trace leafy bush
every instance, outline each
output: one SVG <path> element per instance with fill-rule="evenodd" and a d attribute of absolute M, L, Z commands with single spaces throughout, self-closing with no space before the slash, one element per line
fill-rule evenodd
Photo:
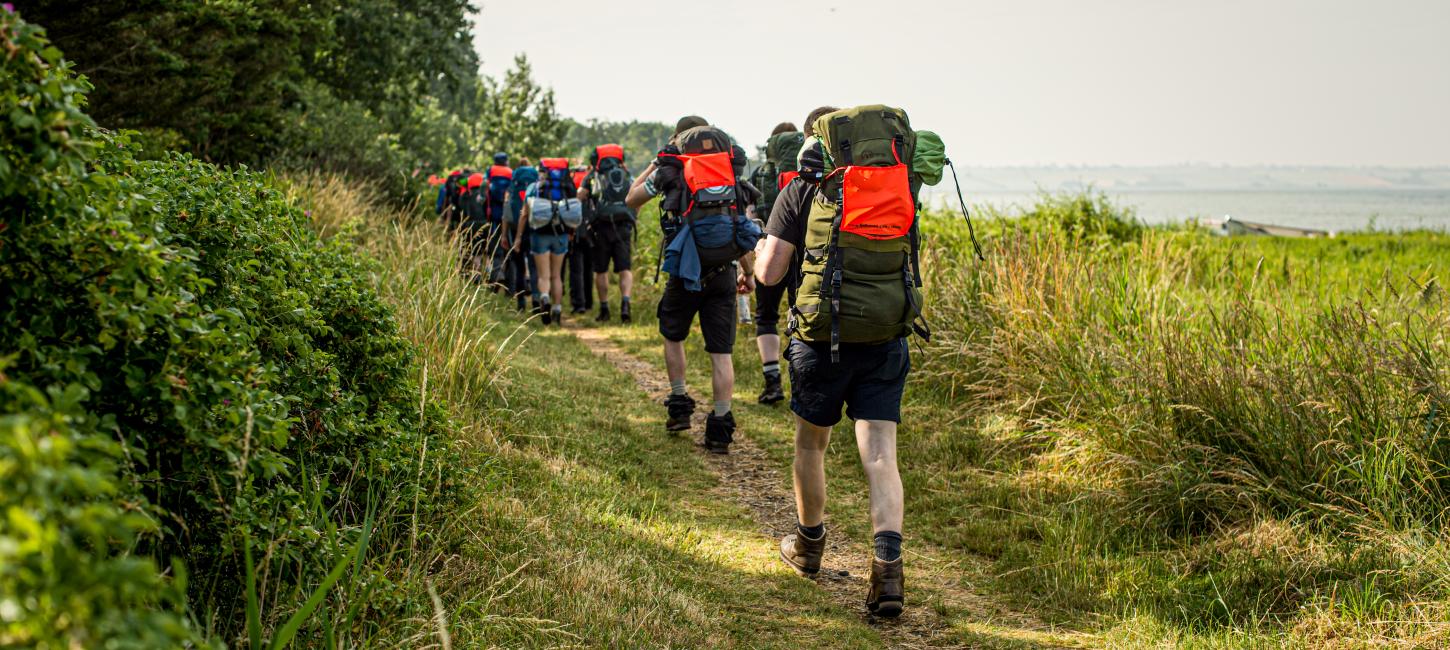
<path fill-rule="evenodd" d="M 266 176 L 246 170 L 225 170 L 180 154 L 139 161 L 127 136 L 96 136 L 80 107 L 85 90 L 36 28 L 7 13 L 0 16 L 8 56 L 0 83 L 0 238 L 0 511 L 0 642 L 47 647 L 99 645 L 99 640 L 149 647 L 205 642 L 202 636 L 231 640 L 275 628 L 315 591 L 325 591 L 323 575 L 354 552 L 395 548 L 416 538 L 416 521 L 446 507 L 456 470 L 442 435 L 445 418 L 418 395 L 408 346 L 368 281 L 369 268 L 344 241 L 320 242 L 303 214 Z M 348 590 L 361 607 L 388 607 L 387 581 L 365 569 L 364 556 L 351 566 Z M 243 617 L 244 601 L 264 610 Z"/>

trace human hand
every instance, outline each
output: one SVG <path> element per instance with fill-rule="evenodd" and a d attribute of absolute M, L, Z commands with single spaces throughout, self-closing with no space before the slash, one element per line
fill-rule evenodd
<path fill-rule="evenodd" d="M 743 295 L 752 293 L 756 287 L 756 281 L 752 273 L 742 271 L 737 282 L 737 293 Z"/>

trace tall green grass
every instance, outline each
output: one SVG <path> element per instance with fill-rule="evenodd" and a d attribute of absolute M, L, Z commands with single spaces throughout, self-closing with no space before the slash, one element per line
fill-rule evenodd
<path fill-rule="evenodd" d="M 1013 418 L 1028 445 L 1015 465 L 1026 495 L 1018 506 L 1041 509 L 1032 528 L 1041 543 L 1004 561 L 1020 565 L 1011 575 L 1048 595 L 1091 608 L 1142 606 L 1189 625 L 1279 623 L 1314 602 L 1381 602 L 1361 594 L 1371 590 L 1391 606 L 1445 597 L 1444 514 L 1450 503 L 1450 424 L 1446 423 L 1450 314 L 1437 267 L 1450 257 L 1450 238 L 1434 233 L 1348 235 L 1328 240 L 1223 239 L 1188 228 L 1147 228 L 1097 196 L 1048 197 L 1022 219 L 989 221 L 985 264 L 972 260 L 963 224 L 938 215 L 927 219 L 928 317 L 937 336 L 921 350 L 917 385 L 944 407 Z M 1411 547 L 1390 540 L 1421 539 Z M 1115 561 L 1136 554 L 1137 564 Z"/>

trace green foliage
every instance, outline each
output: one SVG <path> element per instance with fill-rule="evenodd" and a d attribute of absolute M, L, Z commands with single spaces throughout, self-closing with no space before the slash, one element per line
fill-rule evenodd
<path fill-rule="evenodd" d="M 552 90 L 540 86 L 532 79 L 532 68 L 525 55 L 515 56 L 514 65 L 500 82 L 489 82 L 481 106 L 482 113 L 478 116 L 482 123 L 483 160 L 496 151 L 509 152 L 513 157 L 526 156 L 534 158 L 566 154 L 561 150 L 569 125 L 558 115 Z"/>
<path fill-rule="evenodd" d="M 1442 537 L 1450 494 L 1447 410 L 1450 406 L 1449 313 L 1435 263 L 1450 256 L 1450 238 L 1432 233 L 1347 235 L 1323 240 L 1220 238 L 1195 230 L 1145 228 L 1098 196 L 1049 197 L 1022 220 L 989 220 L 986 225 L 987 262 L 974 262 L 961 220 L 927 220 L 927 309 L 935 334 L 919 364 L 917 386 L 947 405 L 1021 421 L 1030 459 L 1002 471 L 1037 470 L 1046 493 L 1010 508 L 1036 513 L 1030 535 L 1042 541 L 1036 549 L 1015 545 L 1004 561 L 1018 585 L 1089 608 L 1122 606 L 1123 601 L 1189 625 L 1251 625 L 1267 612 L 1292 612 L 1315 598 L 1331 598 L 1344 581 L 1376 571 L 1395 576 L 1375 587 L 1404 603 L 1420 597 L 1447 576 L 1426 554 L 1394 550 L 1392 541 L 1403 535 Z M 1292 544 L 1292 557 L 1263 557 L 1267 546 Z M 1300 531 L 1263 535 L 1291 521 Z"/>
<path fill-rule="evenodd" d="M 442 438 L 444 417 L 417 395 L 409 348 L 369 281 L 370 269 L 344 241 L 319 241 L 302 212 L 267 177 L 245 169 L 224 170 L 182 154 L 139 161 L 127 136 L 95 138 L 79 109 L 83 91 L 35 28 L 6 13 L 0 27 L 12 55 L 0 80 L 0 142 L 0 189 L 0 407 L 0 641 L 45 647 L 114 643 L 158 647 L 203 642 L 186 612 L 194 612 L 223 640 L 241 632 L 243 544 L 259 559 L 264 623 L 271 630 L 312 595 L 321 600 L 339 577 L 326 575 L 363 538 L 374 551 L 397 546 L 411 522 L 445 508 L 457 469 Z M 388 608 L 387 582 L 359 563 L 349 573 L 349 593 L 361 588 L 369 607 Z M 376 530 L 362 523 L 376 512 Z"/>
<path fill-rule="evenodd" d="M 641 171 L 653 160 L 656 154 L 669 141 L 674 126 L 656 122 L 604 122 L 592 119 L 586 123 L 568 120 L 568 131 L 564 139 L 564 148 L 572 157 L 587 162 L 596 145 L 615 143 L 624 146 L 627 166 L 636 172 Z"/>
<path fill-rule="evenodd" d="M 450 97 L 473 98 L 477 87 L 477 58 L 472 47 L 468 4 L 463 0 L 351 0 L 335 3 L 170 0 L 91 3 L 36 2 L 25 8 L 28 18 L 48 27 L 50 35 L 96 86 L 89 111 L 103 127 L 139 129 L 154 141 L 219 163 L 267 163 L 286 151 L 291 162 L 337 163 L 336 170 L 356 174 L 360 167 L 374 178 L 395 182 L 399 171 L 457 156 L 462 132 L 448 149 L 401 134 L 421 128 L 452 134 L 455 130 L 418 109 Z M 478 119 L 464 111 L 478 104 L 449 105 L 448 115 Z M 360 163 L 341 163 L 362 155 Z"/>
<path fill-rule="evenodd" d="M 27 3 L 23 10 L 28 20 L 46 26 L 52 39 L 97 86 L 90 99 L 89 112 L 107 128 L 160 128 L 180 134 L 194 154 L 215 160 L 258 161 L 275 146 L 293 84 L 303 73 L 303 52 L 326 28 L 328 18 L 310 3 L 293 0 L 278 2 L 209 2 L 201 0 L 169 0 L 162 2 L 110 2 L 81 4 L 51 1 Z"/>
<path fill-rule="evenodd" d="M 1021 228 L 1036 231 L 1049 231 L 1061 233 L 1076 244 L 1124 242 L 1137 239 L 1146 227 L 1133 215 L 1132 210 L 1113 206 L 1105 194 L 1092 192 L 1080 194 L 1042 194 L 1033 209 L 1024 214 L 1020 221 Z"/>

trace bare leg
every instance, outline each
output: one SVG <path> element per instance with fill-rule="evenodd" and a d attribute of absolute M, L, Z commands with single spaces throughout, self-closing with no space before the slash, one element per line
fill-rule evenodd
<path fill-rule="evenodd" d="M 902 532 L 903 516 L 903 490 L 896 459 L 896 423 L 887 421 L 859 420 L 854 424 L 859 454 L 868 480 L 870 491 L 870 511 L 874 533 L 885 531 Z"/>
<path fill-rule="evenodd" d="M 779 361 L 780 347 L 780 337 L 776 334 L 763 334 L 757 336 L 756 340 L 762 363 L 767 363 Z"/>
<path fill-rule="evenodd" d="M 594 273 L 594 279 L 595 287 L 599 303 L 602 307 L 608 304 L 609 275 L 606 271 L 605 273 Z"/>
<path fill-rule="evenodd" d="M 633 277 L 632 270 L 627 270 L 619 272 L 620 279 L 619 280 L 621 296 L 628 298 L 632 296 L 632 283 Z"/>
<path fill-rule="evenodd" d="M 548 254 L 544 256 L 548 264 L 546 273 L 541 266 L 541 275 L 551 278 L 548 290 L 552 304 L 557 305 L 562 305 L 564 284 L 562 278 L 565 256 L 557 254 Z M 546 292 L 541 287 L 541 293 Z"/>
<path fill-rule="evenodd" d="M 822 524 L 826 497 L 826 486 L 824 464 L 824 454 L 829 442 L 831 427 L 817 427 L 798 416 L 796 418 L 795 455 L 793 469 L 796 502 L 799 524 L 811 527 Z"/>
<path fill-rule="evenodd" d="M 686 361 L 684 345 L 683 341 L 673 341 L 665 340 L 664 345 L 664 354 L 668 379 L 673 382 L 685 380 L 686 366 Z"/>
<path fill-rule="evenodd" d="M 713 400 L 718 402 L 732 399 L 734 385 L 733 354 L 719 354 L 713 353 L 710 355 L 712 364 L 712 378 Z"/>
<path fill-rule="evenodd" d="M 533 256 L 535 262 L 537 283 L 537 292 L 539 296 L 547 295 L 551 295 L 551 285 L 554 275 L 549 271 L 551 254 L 545 253 L 543 254 L 537 254 Z"/>

